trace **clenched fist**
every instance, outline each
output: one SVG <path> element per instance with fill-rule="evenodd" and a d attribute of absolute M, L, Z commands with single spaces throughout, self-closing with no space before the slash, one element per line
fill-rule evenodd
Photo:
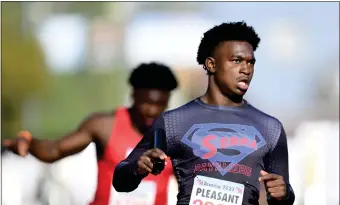
<path fill-rule="evenodd" d="M 32 138 L 31 134 L 27 131 L 22 131 L 17 134 L 17 138 L 15 139 L 8 139 L 4 140 L 2 144 L 10 150 L 19 155 L 24 157 L 28 155 L 29 147 L 30 149 L 30 143 L 32 139 Z"/>
<path fill-rule="evenodd" d="M 137 163 L 138 167 L 136 171 L 138 174 L 143 175 L 147 173 L 152 173 L 153 167 L 153 163 L 151 162 L 155 159 L 158 159 L 165 160 L 165 164 L 166 162 L 167 156 L 162 150 L 155 148 L 156 149 L 151 149 L 145 152 L 139 159 Z"/>
<path fill-rule="evenodd" d="M 269 173 L 262 170 L 260 173 L 261 177 L 259 177 L 259 182 L 263 181 L 265 185 L 267 193 L 269 193 L 271 197 L 276 198 L 274 199 L 280 200 L 284 199 L 287 195 L 287 187 L 283 177 L 279 175 Z"/>

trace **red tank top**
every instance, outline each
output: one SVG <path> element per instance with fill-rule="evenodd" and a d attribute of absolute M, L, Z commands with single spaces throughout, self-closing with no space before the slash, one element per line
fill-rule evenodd
<path fill-rule="evenodd" d="M 170 176 L 173 174 L 172 169 L 171 161 L 169 160 L 165 169 L 160 175 L 156 176 L 150 174 L 145 178 L 142 181 L 137 190 L 129 193 L 119 193 L 115 191 L 112 185 L 113 171 L 116 165 L 127 157 L 127 156 L 138 143 L 141 139 L 141 135 L 137 134 L 134 130 L 127 108 L 123 107 L 116 110 L 112 132 L 109 140 L 104 152 L 104 155 L 102 159 L 98 161 L 98 173 L 97 188 L 94 200 L 90 205 L 133 205 L 137 204 L 150 205 L 166 205 L 167 203 L 168 184 Z"/>

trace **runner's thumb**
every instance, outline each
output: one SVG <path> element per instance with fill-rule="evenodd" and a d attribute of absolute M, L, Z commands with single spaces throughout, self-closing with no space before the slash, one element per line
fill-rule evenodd
<path fill-rule="evenodd" d="M 265 175 L 269 174 L 269 173 L 263 170 L 260 171 L 261 176 L 265 176 Z"/>
<path fill-rule="evenodd" d="M 28 154 L 29 144 L 25 141 L 19 141 L 17 146 L 18 152 L 20 156 L 26 156 Z"/>

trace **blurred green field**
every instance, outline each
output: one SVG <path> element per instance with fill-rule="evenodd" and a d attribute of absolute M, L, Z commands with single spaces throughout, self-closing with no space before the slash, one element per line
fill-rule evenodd
<path fill-rule="evenodd" d="M 116 71 L 104 74 L 80 73 L 73 75 L 66 75 L 50 77 L 47 85 L 44 91 L 44 95 L 35 100 L 34 111 L 28 111 L 29 115 L 26 123 L 22 122 L 23 114 L 25 111 L 20 108 L 20 104 L 24 104 L 25 100 L 21 103 L 11 104 L 12 97 L 6 104 L 5 100 L 1 108 L 6 115 L 2 115 L 2 133 L 5 138 L 9 135 L 13 135 L 20 129 L 29 129 L 40 138 L 56 138 L 75 128 L 89 113 L 99 111 L 110 111 L 122 104 L 129 89 L 127 82 L 128 72 L 122 69 Z"/>
<path fill-rule="evenodd" d="M 62 76 L 54 77 L 51 83 L 51 88 L 44 101 L 42 101 L 38 118 L 40 122 L 41 126 L 38 133 L 41 133 L 41 138 L 53 138 L 61 135 L 75 128 L 89 113 L 99 111 L 110 111 L 119 106 L 124 102 L 124 95 L 128 92 L 127 77 L 127 72 L 123 70 L 117 70 L 108 74 L 80 74 L 69 76 Z"/>

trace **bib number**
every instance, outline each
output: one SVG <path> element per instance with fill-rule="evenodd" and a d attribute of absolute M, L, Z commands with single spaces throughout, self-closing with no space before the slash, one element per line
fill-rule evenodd
<path fill-rule="evenodd" d="M 197 175 L 195 178 L 189 205 L 242 205 L 243 198 L 244 192 L 244 185 L 242 184 L 222 180 L 209 177 L 201 176 Z"/>

